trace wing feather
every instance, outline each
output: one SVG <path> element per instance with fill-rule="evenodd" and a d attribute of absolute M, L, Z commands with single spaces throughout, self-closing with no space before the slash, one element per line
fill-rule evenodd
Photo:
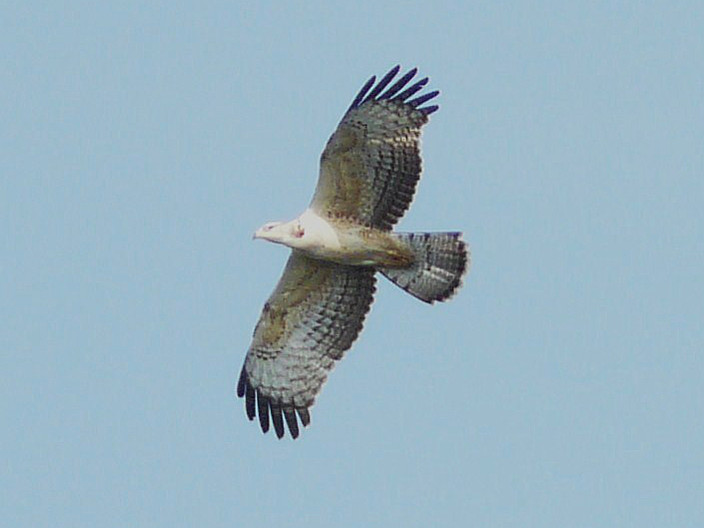
<path fill-rule="evenodd" d="M 297 438 L 299 434 L 299 430 L 296 418 L 295 409 L 291 406 L 284 406 L 283 409 L 284 416 L 292 438 Z M 282 435 L 278 436 L 281 437 Z"/>
<path fill-rule="evenodd" d="M 284 429 L 281 408 L 280 404 L 276 403 L 270 401 L 271 415 L 277 437 L 282 438 L 284 434 Z M 265 433 L 264 428 L 262 429 Z"/>
<path fill-rule="evenodd" d="M 429 78 L 425 77 L 408 88 L 405 91 L 398 95 L 398 98 L 405 101 L 406 100 L 414 95 L 419 91 L 429 82 Z"/>
<path fill-rule="evenodd" d="M 380 100 L 392 98 L 400 90 L 415 76 L 417 72 L 417 68 L 413 68 L 405 74 L 390 88 L 382 95 L 379 98 Z M 397 73 L 399 67 L 397 67 L 395 69 Z M 427 77 L 423 80 L 427 83 Z"/>
<path fill-rule="evenodd" d="M 437 96 L 440 92 L 436 90 L 423 95 L 416 98 L 412 100 L 407 102 L 408 105 L 415 107 L 417 107 L 430 100 Z"/>
<path fill-rule="evenodd" d="M 397 66 L 391 70 L 374 86 L 376 78 L 372 77 L 359 92 L 328 142 L 321 156 L 320 175 L 311 206 L 317 213 L 334 218 L 346 218 L 371 227 L 388 230 L 402 217 L 412 201 L 421 172 L 421 161 L 419 143 L 421 129 L 430 114 L 438 109 L 438 105 L 422 106 L 440 93 L 434 91 L 409 99 L 425 87 L 428 81 L 427 77 L 407 86 L 418 72 L 415 68 L 407 72 L 384 92 L 401 68 Z"/>
<path fill-rule="evenodd" d="M 363 86 L 355 97 L 348 109 L 348 112 L 359 105 L 362 101 L 369 90 L 374 84 L 376 81 L 376 77 L 372 76 Z"/>
<path fill-rule="evenodd" d="M 247 354 L 237 387 L 238 397 L 245 397 L 245 409 L 250 421 L 258 414 L 261 430 L 267 433 L 271 419 L 278 438 L 284 436 L 284 419 L 293 438 L 299 435 L 298 418 L 305 427 L 310 421 L 309 411 L 329 372 L 357 338 L 372 301 L 375 290 L 374 270 L 335 264 L 312 259 L 297 251 L 293 251 L 278 285 L 265 305 L 254 333 L 253 341 Z"/>
<path fill-rule="evenodd" d="M 303 426 L 305 426 L 309 425 L 310 421 L 310 416 L 309 412 L 307 408 L 296 408 L 296 411 L 300 419 Z"/>
<path fill-rule="evenodd" d="M 366 97 L 364 100 L 364 103 L 375 99 L 384 89 L 396 75 L 400 69 L 399 64 L 393 68 L 383 77 Z"/>
<path fill-rule="evenodd" d="M 269 429 L 269 401 L 264 397 L 262 395 L 260 390 L 257 391 L 257 397 L 258 411 L 260 426 L 265 434 Z M 249 420 L 253 419 L 251 416 Z"/>

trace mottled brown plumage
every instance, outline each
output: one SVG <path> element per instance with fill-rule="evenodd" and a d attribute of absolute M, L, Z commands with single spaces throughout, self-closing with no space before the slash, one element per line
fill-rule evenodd
<path fill-rule="evenodd" d="M 419 109 L 403 99 L 370 100 L 349 110 L 328 142 L 321 156 L 319 181 L 310 208 L 327 217 L 346 217 L 367 226 L 389 231 L 408 208 L 413 198 L 421 172 L 421 160 L 419 146 L 421 128 L 428 120 L 428 115 L 436 110 L 436 106 Z M 423 87 L 427 82 L 427 78 L 416 83 L 413 87 Z M 432 92 L 426 95 L 436 96 L 438 92 Z"/>
<path fill-rule="evenodd" d="M 294 221 L 269 223 L 256 232 L 255 237 L 286 245 L 293 249 L 281 279 L 263 309 L 237 385 L 237 396 L 245 398 L 246 415 L 252 420 L 258 415 L 261 428 L 266 433 L 272 422 L 278 438 L 284 436 L 284 420 L 293 438 L 299 435 L 299 422 L 306 427 L 310 421 L 309 410 L 333 366 L 351 346 L 361 330 L 375 291 L 375 272 L 379 271 L 407 292 L 428 303 L 447 299 L 458 289 L 469 262 L 467 249 L 457 233 L 406 234 L 391 232 L 392 227 L 403 215 L 412 201 L 421 172 L 419 145 L 421 128 L 438 106 L 424 104 L 438 95 L 437 91 L 414 97 L 428 82 L 427 78 L 408 85 L 417 72 L 412 69 L 389 86 L 400 70 L 397 65 L 376 84 L 373 76 L 359 92 L 326 145 L 321 157 L 319 180 L 309 209 Z"/>

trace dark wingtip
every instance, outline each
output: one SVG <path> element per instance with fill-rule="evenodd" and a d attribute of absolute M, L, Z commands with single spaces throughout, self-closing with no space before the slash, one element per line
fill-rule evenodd
<path fill-rule="evenodd" d="M 259 419 L 260 427 L 265 434 L 269 429 L 270 422 L 269 421 L 269 402 L 267 398 L 263 397 L 260 390 L 256 390 L 257 397 L 258 411 Z"/>
<path fill-rule="evenodd" d="M 348 107 L 348 112 L 353 109 L 359 106 L 367 93 L 372 86 L 376 82 L 376 77 L 372 76 L 363 86 L 358 93 L 352 102 L 349 108 Z"/>
<path fill-rule="evenodd" d="M 425 77 L 404 90 L 404 91 L 393 97 L 393 100 L 397 100 L 401 102 L 405 102 L 409 98 L 419 91 L 429 82 L 429 78 Z"/>
<path fill-rule="evenodd" d="M 308 426 L 310 422 L 310 414 L 308 409 L 306 408 L 296 408 L 296 410 L 303 426 Z"/>
<path fill-rule="evenodd" d="M 292 438 L 296 439 L 300 433 L 298 418 L 304 427 L 310 423 L 310 414 L 308 409 L 304 407 L 300 408 L 273 402 L 268 397 L 263 395 L 260 389 L 253 388 L 243 367 L 237 385 L 237 396 L 245 399 L 245 408 L 246 414 L 250 421 L 254 420 L 255 416 L 258 416 L 260 426 L 263 433 L 268 433 L 272 421 L 277 438 L 281 438 L 285 435 L 284 418 Z"/>
<path fill-rule="evenodd" d="M 255 411 L 255 392 L 251 384 L 247 382 L 246 385 L 246 396 L 245 401 L 246 413 L 250 421 L 253 420 L 256 414 Z"/>
<path fill-rule="evenodd" d="M 417 68 L 413 68 L 405 74 L 393 85 L 383 94 L 378 98 L 380 100 L 392 98 L 395 95 L 415 76 L 417 72 Z"/>
<path fill-rule="evenodd" d="M 429 81 L 428 77 L 421 79 L 413 84 L 409 87 L 405 87 L 417 73 L 418 69 L 413 68 L 407 72 L 392 85 L 387 90 L 386 88 L 400 71 L 400 65 L 397 65 L 390 69 L 376 84 L 376 76 L 372 76 L 365 84 L 354 99 L 347 111 L 348 112 L 370 101 L 393 100 L 416 107 L 420 111 L 427 115 L 437 110 L 439 107 L 435 105 L 423 108 L 418 107 L 438 95 L 438 91 L 430 92 L 410 101 L 407 100 L 421 90 Z"/>
<path fill-rule="evenodd" d="M 435 112 L 439 109 L 439 105 L 430 105 L 432 106 L 425 107 L 418 109 L 426 115 L 429 115 Z"/>
<path fill-rule="evenodd" d="M 368 95 L 364 99 L 360 104 L 363 104 L 371 100 L 375 100 L 377 97 L 386 87 L 390 82 L 396 75 L 400 69 L 400 65 L 397 65 L 384 75 Z"/>
<path fill-rule="evenodd" d="M 436 97 L 441 93 L 437 90 L 429 92 L 407 102 L 406 104 L 416 107 L 418 107 L 424 103 Z"/>
<path fill-rule="evenodd" d="M 284 416 L 289 429 L 289 431 L 293 439 L 296 439 L 299 435 L 299 430 L 295 412 L 294 408 L 286 405 L 283 409 Z"/>
<path fill-rule="evenodd" d="M 271 412 L 271 416 L 274 426 L 276 435 L 280 440 L 284 435 L 284 429 L 281 405 L 272 403 L 270 403 Z"/>
<path fill-rule="evenodd" d="M 239 398 L 243 397 L 245 393 L 246 381 L 246 375 L 244 366 L 243 365 L 239 378 L 237 385 L 236 393 Z"/>

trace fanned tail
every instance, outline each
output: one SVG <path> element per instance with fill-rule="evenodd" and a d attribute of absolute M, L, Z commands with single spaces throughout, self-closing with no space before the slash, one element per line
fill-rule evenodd
<path fill-rule="evenodd" d="M 414 262 L 409 268 L 380 268 L 380 272 L 395 284 L 412 295 L 425 302 L 430 303 L 447 300 L 458 290 L 461 285 L 463 276 L 468 269 L 470 261 L 468 247 L 461 239 L 461 232 L 442 232 L 440 233 L 395 233 L 396 237 L 406 243 L 411 249 L 415 257 Z"/>

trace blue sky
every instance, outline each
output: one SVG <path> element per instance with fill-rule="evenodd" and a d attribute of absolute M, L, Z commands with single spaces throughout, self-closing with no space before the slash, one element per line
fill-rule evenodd
<path fill-rule="evenodd" d="M 0 506 L 8 526 L 296 526 L 699 527 L 704 525 L 704 324 L 704 182 L 704 9 L 700 3 L 527 2 L 474 4 L 455 2 L 246 4 L 234 2 L 9 3 L 0 7 L 2 89 L 0 93 L 0 343 L 2 442 Z M 442 94 L 423 139 L 425 173 L 401 230 L 464 230 L 474 261 L 461 294 L 447 305 L 425 306 L 380 278 L 378 297 L 360 339 L 333 373 L 312 411 L 312 423 L 296 442 L 261 433 L 246 417 L 233 389 L 259 313 L 287 258 L 287 249 L 251 240 L 252 232 L 266 221 L 292 218 L 306 207 L 315 186 L 318 158 L 327 139 L 363 81 L 396 65 L 418 68 Z"/>

